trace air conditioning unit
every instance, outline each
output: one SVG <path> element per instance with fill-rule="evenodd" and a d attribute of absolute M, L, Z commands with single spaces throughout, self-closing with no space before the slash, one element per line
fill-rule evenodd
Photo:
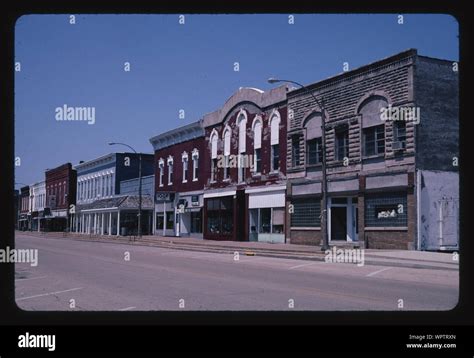
<path fill-rule="evenodd" d="M 395 151 L 400 151 L 405 149 L 405 142 L 401 141 L 396 141 L 392 143 L 392 149 Z"/>

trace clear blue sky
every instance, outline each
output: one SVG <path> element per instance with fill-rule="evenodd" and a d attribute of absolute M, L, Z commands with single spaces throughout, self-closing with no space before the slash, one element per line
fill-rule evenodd
<path fill-rule="evenodd" d="M 292 79 L 307 84 L 341 73 L 344 61 L 352 69 L 410 48 L 416 48 L 421 55 L 458 61 L 458 23 L 453 17 L 446 15 L 404 15 L 404 24 L 399 26 L 397 15 L 295 15 L 295 25 L 288 25 L 288 14 L 274 15 L 186 15 L 185 25 L 178 25 L 178 15 L 76 15 L 76 24 L 69 24 L 69 15 L 30 15 L 22 17 L 17 21 L 15 32 L 15 61 L 21 63 L 21 71 L 15 74 L 15 156 L 21 157 L 21 166 L 16 167 L 16 181 L 29 184 L 44 179 L 44 170 L 69 162 L 76 164 L 81 160 L 89 160 L 113 151 L 124 151 L 123 147 L 109 147 L 107 141 L 123 141 L 143 152 L 153 152 L 149 138 L 165 131 L 197 120 L 207 113 L 218 109 L 238 87 L 255 87 L 265 90 L 274 87 L 265 82 L 271 76 Z M 95 107 L 96 123 L 92 125 L 77 121 L 55 121 L 55 108 L 65 105 L 81 107 Z M 131 72 L 124 72 L 124 62 L 131 62 Z M 185 109 L 185 119 L 178 119 L 178 109 Z M 234 62 L 240 62 L 240 72 L 234 72 Z"/>

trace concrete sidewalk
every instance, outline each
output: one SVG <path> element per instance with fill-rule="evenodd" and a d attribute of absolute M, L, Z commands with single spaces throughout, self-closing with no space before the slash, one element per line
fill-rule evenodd
<path fill-rule="evenodd" d="M 146 246 L 162 247 L 170 249 L 232 254 L 237 252 L 241 255 L 285 258 L 318 261 L 324 261 L 326 255 L 320 246 L 277 244 L 257 242 L 213 241 L 194 238 L 154 236 L 144 236 L 140 239 L 135 237 L 88 235 L 57 232 L 53 233 L 21 232 L 22 234 L 40 237 L 106 242 Z M 458 270 L 459 262 L 453 254 L 449 253 L 401 250 L 386 250 L 364 249 L 364 264 L 396 267 L 421 268 L 447 270 Z M 333 245 L 338 249 L 353 249 L 353 245 Z"/>

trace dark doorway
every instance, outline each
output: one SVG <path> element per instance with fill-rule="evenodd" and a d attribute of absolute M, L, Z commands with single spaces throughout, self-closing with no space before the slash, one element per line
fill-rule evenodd
<path fill-rule="evenodd" d="M 347 240 L 346 234 L 347 236 L 347 211 L 346 207 L 336 207 L 332 206 L 331 209 L 331 241 L 337 241 L 335 240 L 343 241 Z"/>

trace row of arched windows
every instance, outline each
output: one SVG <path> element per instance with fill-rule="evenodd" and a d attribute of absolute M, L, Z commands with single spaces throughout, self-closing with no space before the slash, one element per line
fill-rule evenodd
<path fill-rule="evenodd" d="M 245 179 L 245 166 L 243 162 L 247 158 L 243 156 L 249 154 L 253 155 L 253 174 L 261 174 L 262 170 L 262 159 L 261 155 L 262 145 L 263 123 L 262 117 L 258 115 L 254 118 L 251 128 L 253 135 L 253 153 L 247 153 L 247 123 L 248 119 L 247 112 L 242 109 L 237 116 L 236 124 L 238 128 L 238 158 L 238 181 L 242 183 Z M 271 172 L 278 172 L 280 168 L 279 159 L 279 128 L 281 120 L 279 112 L 275 109 L 270 116 L 269 124 L 270 132 L 271 158 Z M 225 125 L 221 138 L 223 145 L 224 164 L 223 179 L 226 180 L 230 179 L 229 162 L 229 158 L 231 154 L 231 144 L 232 130 L 229 125 Z M 215 128 L 210 135 L 211 153 L 211 182 L 216 181 L 216 177 L 218 161 L 218 149 L 219 135 Z"/>

